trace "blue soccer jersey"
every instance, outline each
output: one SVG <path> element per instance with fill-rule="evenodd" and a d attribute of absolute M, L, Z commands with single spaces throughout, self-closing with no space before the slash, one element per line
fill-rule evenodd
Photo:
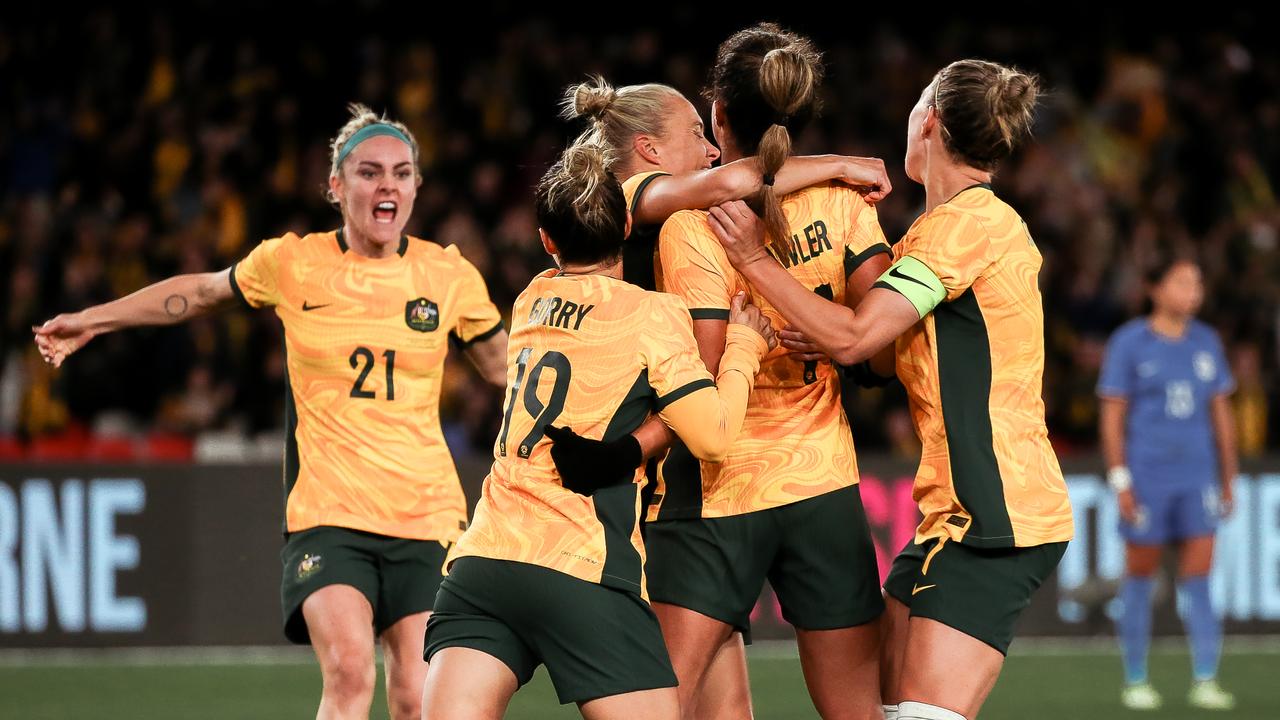
<path fill-rule="evenodd" d="M 1145 317 L 1132 320 L 1117 330 L 1108 342 L 1097 391 L 1100 396 L 1127 400 L 1125 459 L 1133 475 L 1136 488 L 1157 484 L 1163 489 L 1175 490 L 1216 482 L 1218 465 L 1210 408 L 1212 397 L 1234 391 L 1234 381 L 1216 333 L 1204 323 L 1192 320 L 1182 338 L 1170 338 L 1154 332 Z"/>

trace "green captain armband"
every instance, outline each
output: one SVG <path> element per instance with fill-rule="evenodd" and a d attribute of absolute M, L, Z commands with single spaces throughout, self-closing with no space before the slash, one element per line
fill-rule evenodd
<path fill-rule="evenodd" d="M 903 257 L 891 266 L 877 281 L 873 286 L 890 289 L 902 295 L 912 303 L 922 319 L 946 298 L 946 291 L 940 280 L 924 263 L 909 255 Z"/>

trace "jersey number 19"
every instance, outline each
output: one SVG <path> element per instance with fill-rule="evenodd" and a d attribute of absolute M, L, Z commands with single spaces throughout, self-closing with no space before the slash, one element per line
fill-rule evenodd
<path fill-rule="evenodd" d="M 560 352 L 547 350 L 528 373 L 528 383 L 525 384 L 527 364 L 534 349 L 526 347 L 521 350 L 517 358 L 517 372 L 505 410 L 502 429 L 498 439 L 500 456 L 507 456 L 507 441 L 517 397 L 522 394 L 524 408 L 534 420 L 534 426 L 519 444 L 518 457 L 528 458 L 533 447 L 543 437 L 546 427 L 552 423 L 563 410 L 571 378 L 571 368 L 568 358 Z M 556 373 L 550 396 L 545 404 L 536 395 L 543 371 L 549 368 Z"/>

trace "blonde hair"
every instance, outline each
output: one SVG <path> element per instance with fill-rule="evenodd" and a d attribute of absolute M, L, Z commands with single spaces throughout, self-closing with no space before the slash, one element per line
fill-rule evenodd
<path fill-rule="evenodd" d="M 1009 67 L 983 60 L 967 59 L 952 63 L 937 73 L 933 81 L 933 102 L 942 130 L 943 145 L 960 162 L 983 171 L 990 171 L 1026 138 L 1031 135 L 1034 111 L 1040 90 L 1038 78 Z"/>
<path fill-rule="evenodd" d="M 728 125 L 744 154 L 755 155 L 764 181 L 760 191 L 749 201 L 762 215 L 769 244 L 780 261 L 786 264 L 789 254 L 790 229 L 771 181 L 791 154 L 793 133 L 799 133 L 819 109 L 818 91 L 824 74 L 821 55 L 807 38 L 785 30 L 773 23 L 761 23 L 736 33 L 720 45 L 707 96 L 720 103 Z"/>
<path fill-rule="evenodd" d="M 620 254 L 626 230 L 627 212 L 625 199 L 620 185 L 609 168 L 612 157 L 608 149 L 592 142 L 577 142 L 568 147 L 557 162 L 543 176 L 536 190 L 535 203 L 539 226 L 553 239 L 563 260 L 574 262 L 597 262 L 614 258 Z"/>
<path fill-rule="evenodd" d="M 666 131 L 667 105 L 673 98 L 686 99 L 679 91 L 667 85 L 652 83 L 614 88 L 603 77 L 595 75 L 586 82 L 567 88 L 562 104 L 562 116 L 568 119 L 587 117 L 592 123 L 574 144 L 592 144 L 607 151 L 606 159 L 611 171 L 630 156 L 634 139 L 638 135 L 664 136 Z"/>
<path fill-rule="evenodd" d="M 350 103 L 347 107 L 351 116 L 347 123 L 342 126 L 335 137 L 330 141 L 330 156 L 331 164 L 330 177 L 339 177 L 343 168 L 338 164 L 343 146 L 358 132 L 364 128 L 376 124 L 383 124 L 391 126 L 405 135 L 410 141 L 415 179 L 416 183 L 420 185 L 422 181 L 421 173 L 419 169 L 419 145 L 413 135 L 403 123 L 389 119 L 385 114 L 380 116 L 362 103 Z M 339 207 L 339 202 L 331 188 L 326 188 L 324 196 L 329 203 Z"/>

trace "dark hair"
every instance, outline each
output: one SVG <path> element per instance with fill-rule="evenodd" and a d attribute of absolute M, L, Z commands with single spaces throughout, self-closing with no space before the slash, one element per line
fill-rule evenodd
<path fill-rule="evenodd" d="M 762 23 L 733 34 L 719 46 L 706 97 L 722 106 L 726 121 L 742 153 L 757 156 L 760 171 L 766 181 L 750 203 L 763 215 L 768 241 L 780 259 L 786 259 L 789 228 L 770 180 L 777 173 L 791 153 L 792 133 L 800 133 L 821 107 L 817 93 L 823 77 L 821 55 L 807 38 L 785 30 L 773 23 Z"/>
<path fill-rule="evenodd" d="M 940 122 L 945 148 L 960 162 L 983 171 L 992 171 L 999 161 L 1011 154 L 1018 144 L 1031 134 L 1033 113 L 1040 90 L 1038 79 L 1013 68 L 982 60 L 968 59 L 954 62 L 938 72 L 932 84 L 933 97 L 930 101 L 935 108 Z"/>
<path fill-rule="evenodd" d="M 563 261 L 578 263 L 595 263 L 619 257 L 625 236 L 627 213 L 626 203 L 620 184 L 608 170 L 608 154 L 604 148 L 591 143 L 576 143 L 564 151 L 563 155 L 543 176 L 537 187 L 535 201 L 538 224 L 553 240 Z"/>
<path fill-rule="evenodd" d="M 1183 264 L 1190 264 L 1199 268 L 1197 260 L 1192 256 L 1177 252 L 1166 250 L 1160 250 L 1155 261 L 1143 271 L 1144 292 L 1140 310 L 1142 315 L 1151 315 L 1155 309 L 1155 303 L 1153 298 L 1156 287 L 1165 281 L 1174 268 Z"/>
<path fill-rule="evenodd" d="M 1158 258 L 1144 273 L 1144 278 L 1149 290 L 1162 283 L 1176 266 L 1184 264 L 1190 264 L 1198 268 L 1198 262 L 1192 257 L 1183 254 L 1173 253 L 1163 253 Z"/>

